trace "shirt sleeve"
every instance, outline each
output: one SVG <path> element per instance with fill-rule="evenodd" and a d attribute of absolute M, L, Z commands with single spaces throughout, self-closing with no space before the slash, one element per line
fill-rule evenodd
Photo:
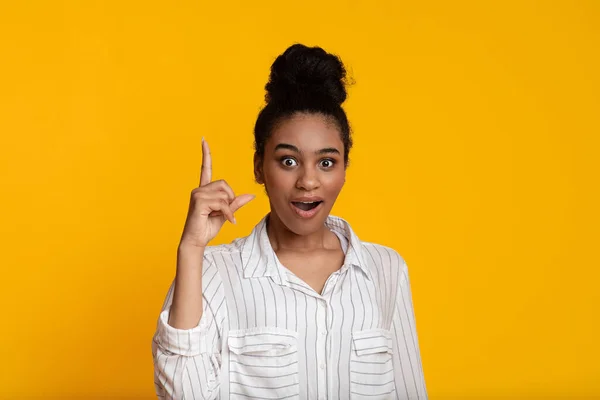
<path fill-rule="evenodd" d="M 202 283 L 203 297 L 203 313 L 198 325 L 190 329 L 177 329 L 168 324 L 169 317 L 175 285 L 175 279 L 171 284 L 158 319 L 157 327 L 152 340 L 152 351 L 154 366 L 154 384 L 157 397 L 163 399 L 218 399 L 219 380 L 221 360 L 221 339 L 224 303 L 223 285 L 218 271 L 215 265 L 205 255 L 203 263 Z"/>
<path fill-rule="evenodd" d="M 395 375 L 395 382 L 399 399 L 416 400 L 427 400 L 428 398 L 422 366 L 414 312 L 412 300 L 412 295 L 407 267 L 404 261 L 400 256 L 400 272 L 399 287 L 396 298 L 394 315 L 392 323 L 393 349 L 393 360 Z"/>

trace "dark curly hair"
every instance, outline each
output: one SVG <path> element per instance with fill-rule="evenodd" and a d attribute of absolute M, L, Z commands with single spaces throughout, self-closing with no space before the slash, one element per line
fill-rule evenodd
<path fill-rule="evenodd" d="M 341 105 L 347 98 L 346 86 L 348 82 L 346 78 L 346 69 L 338 56 L 327 52 L 320 47 L 308 47 L 302 44 L 296 43 L 287 48 L 272 64 L 269 80 L 265 87 L 266 91 L 265 99 L 266 104 L 257 117 L 254 130 L 255 139 L 254 146 L 256 156 L 262 161 L 264 154 L 265 144 L 277 125 L 299 112 L 321 114 L 331 119 L 339 128 L 344 146 L 344 163 L 347 168 L 349 160 L 349 152 L 352 146 L 351 129 L 345 112 Z"/>

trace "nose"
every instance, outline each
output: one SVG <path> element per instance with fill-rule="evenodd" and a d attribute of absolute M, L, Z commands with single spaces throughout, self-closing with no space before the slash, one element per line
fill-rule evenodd
<path fill-rule="evenodd" d="M 300 173 L 297 180 L 296 184 L 296 188 L 305 190 L 306 191 L 311 191 L 316 189 L 320 186 L 318 172 L 315 168 L 308 167 L 300 168 Z"/>

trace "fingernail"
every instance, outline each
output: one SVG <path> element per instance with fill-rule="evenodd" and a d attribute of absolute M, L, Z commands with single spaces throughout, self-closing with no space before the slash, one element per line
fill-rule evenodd
<path fill-rule="evenodd" d="M 204 137 L 202 137 L 202 143 L 204 143 Z"/>
<path fill-rule="evenodd" d="M 233 219 L 233 223 L 236 224 L 237 224 L 235 217 Z"/>

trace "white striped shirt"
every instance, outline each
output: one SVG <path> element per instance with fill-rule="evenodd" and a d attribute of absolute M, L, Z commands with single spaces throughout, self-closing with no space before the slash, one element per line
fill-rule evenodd
<path fill-rule="evenodd" d="M 402 257 L 390 247 L 360 241 L 346 221 L 338 217 L 328 216 L 324 224 L 339 237 L 345 256 L 344 265 L 328 277 L 321 295 L 279 262 L 266 233 L 267 214 L 255 227 L 249 236 L 236 239 L 228 244 L 206 247 L 202 275 L 203 312 L 199 325 L 191 329 L 177 329 L 167 324 L 174 287 L 174 280 L 164 302 L 152 343 L 155 388 L 158 397 L 172 399 L 414 399 L 428 399 L 420 355 L 407 266 Z"/>

